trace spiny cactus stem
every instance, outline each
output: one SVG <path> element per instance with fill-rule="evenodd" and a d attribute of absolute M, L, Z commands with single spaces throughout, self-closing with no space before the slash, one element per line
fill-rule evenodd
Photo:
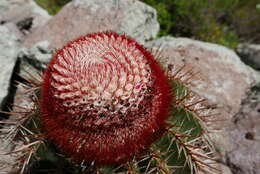
<path fill-rule="evenodd" d="M 167 131 L 169 133 L 175 136 L 175 138 L 179 138 L 177 139 L 182 138 L 195 138 L 199 136 L 193 136 L 186 134 L 180 133 L 179 131 L 171 130 L 170 128 L 174 127 L 175 129 L 176 127 L 177 126 L 172 126 L 168 128 Z"/>
<path fill-rule="evenodd" d="M 169 77 L 173 79 L 179 79 L 179 76 L 181 72 L 185 69 L 186 65 L 185 63 L 180 67 L 170 76 Z M 173 64 L 172 66 L 172 70 L 174 70 L 175 69 Z"/>
<path fill-rule="evenodd" d="M 194 106 L 198 104 L 200 104 L 208 100 L 204 99 L 200 99 L 202 100 L 199 100 L 190 104 L 186 105 L 184 105 L 184 109 L 185 108 L 188 110 L 192 111 L 196 111 L 196 109 L 192 108 Z"/>
<path fill-rule="evenodd" d="M 130 174 L 137 174 L 138 172 L 137 162 L 134 160 L 131 161 L 126 164 L 127 172 Z"/>
<path fill-rule="evenodd" d="M 157 162 L 158 166 L 158 170 L 162 172 L 164 174 L 170 174 L 169 167 L 168 169 L 167 161 L 166 159 L 162 159 L 160 156 L 162 155 L 160 151 L 156 150 L 158 151 L 155 151 L 153 152 L 154 156 L 154 160 Z"/>
<path fill-rule="evenodd" d="M 0 111 L 0 113 L 5 114 L 17 116 L 20 116 L 22 114 L 20 113 L 14 112 Z M 6 123 L 7 123 L 9 122 L 3 121 L 1 122 Z"/>
<path fill-rule="evenodd" d="M 183 65 L 177 68 L 173 65 L 172 64 L 168 65 L 167 71 L 166 72 L 166 76 L 167 76 L 169 80 L 173 80 L 181 82 L 185 87 L 187 87 L 191 86 L 192 81 L 196 78 L 197 80 L 201 80 L 201 76 L 202 77 L 200 74 L 201 72 L 197 70 L 196 70 L 192 67 L 188 69 L 187 70 L 187 65 L 185 62 Z"/>
<path fill-rule="evenodd" d="M 178 89 L 173 89 L 172 92 L 173 92 L 175 97 L 174 100 L 173 104 L 171 105 L 185 105 L 185 101 L 186 101 L 196 96 L 195 95 L 195 94 L 189 90 L 188 91 L 186 86 L 184 86 L 185 90 L 183 96 L 179 96 L 179 94 L 176 94 L 176 91 L 178 91 Z"/>
<path fill-rule="evenodd" d="M 177 76 L 175 80 L 180 80 L 181 81 L 185 84 L 188 82 L 187 79 L 188 76 L 190 78 L 194 76 L 192 76 L 193 74 L 193 68 L 192 68 L 188 70 L 185 70 L 187 71 L 182 74 L 178 76 Z M 183 81 L 181 80 L 184 79 L 185 76 L 185 80 Z"/>
<path fill-rule="evenodd" d="M 38 140 L 33 142 L 31 140 L 27 140 L 28 143 L 30 143 L 23 146 L 18 150 L 13 152 L 13 153 L 17 153 L 22 152 L 21 156 L 17 159 L 18 166 L 19 165 L 23 164 L 22 165 L 22 167 L 20 173 L 22 174 L 28 169 L 26 169 L 29 165 L 30 161 L 34 156 L 35 153 L 41 144 L 43 144 L 43 141 Z"/>
<path fill-rule="evenodd" d="M 197 160 L 194 160 L 195 163 L 198 167 L 198 169 L 206 172 L 206 171 L 208 172 L 210 171 L 215 174 L 220 174 L 222 173 L 220 169 L 213 167 L 210 165 L 200 160 L 196 159 Z M 195 155 L 193 155 L 193 158 L 195 159 L 195 158 L 194 156 L 197 156 Z M 207 166 L 207 170 L 206 168 Z"/>
<path fill-rule="evenodd" d="M 179 152 L 182 151 L 190 158 L 188 160 L 187 158 L 188 164 L 192 170 L 201 170 L 202 166 L 207 167 L 211 170 L 214 170 L 215 173 L 219 173 L 219 171 L 217 168 L 213 167 L 204 161 L 204 160 L 208 160 L 212 161 L 214 160 L 210 157 L 201 153 L 197 152 L 197 149 L 200 149 L 201 147 L 194 145 L 192 145 L 192 143 L 200 139 L 199 137 L 192 140 L 193 141 L 187 142 L 186 142 L 184 138 L 190 138 L 191 136 L 187 134 L 187 135 L 182 132 L 174 130 L 174 131 L 170 129 L 167 129 L 167 133 L 171 134 L 172 135 L 172 139 L 171 142 L 175 141 L 175 142 L 179 144 Z M 193 165 L 191 161 L 195 162 L 193 163 Z M 208 169 L 203 169 L 206 170 Z"/>
<path fill-rule="evenodd" d="M 22 140 L 24 144 L 24 145 L 19 148 L 12 151 L 6 154 L 18 154 L 18 156 L 16 160 L 17 166 L 21 166 L 20 173 L 24 173 L 27 169 L 31 160 L 31 159 L 36 157 L 35 154 L 37 150 L 44 142 L 44 135 L 41 133 L 35 133 L 40 131 L 38 127 L 36 122 L 35 124 L 35 115 L 37 112 L 37 107 L 38 101 L 37 96 L 34 96 L 34 91 L 36 90 L 35 83 L 28 87 L 28 84 L 22 84 L 23 87 L 29 89 L 24 93 L 33 93 L 30 97 L 30 101 L 32 102 L 33 107 L 25 107 L 18 105 L 13 104 L 12 106 L 19 110 L 20 111 L 5 112 L 7 114 L 14 116 L 15 118 L 13 122 L 3 121 L 3 123 L 8 125 L 12 125 L 8 130 L 8 132 L 5 138 L 5 141 L 11 141 L 16 138 L 20 135 L 22 135 L 18 137 L 24 139 Z M 32 122 L 33 126 L 31 129 L 26 126 L 27 122 Z M 5 111 L 0 111 L 1 113 L 5 113 L 3 112 Z"/>
<path fill-rule="evenodd" d="M 183 84 L 188 85 L 190 84 L 190 80 L 194 77 L 196 73 L 194 72 L 193 68 L 191 68 L 187 70 L 185 70 L 186 64 L 183 65 L 175 71 L 176 72 L 171 73 L 174 69 L 174 67 L 172 67 L 168 72 L 167 70 L 167 75 L 168 79 L 173 79 L 179 81 L 181 81 Z"/>
<path fill-rule="evenodd" d="M 35 72 L 36 74 L 31 73 L 29 70 L 23 69 L 23 71 L 24 75 L 17 74 L 19 75 L 17 76 L 19 76 L 24 80 L 27 82 L 28 82 L 27 85 L 40 86 L 42 82 L 43 78 L 42 80 L 42 76 L 43 76 L 41 71 L 37 71 Z"/>

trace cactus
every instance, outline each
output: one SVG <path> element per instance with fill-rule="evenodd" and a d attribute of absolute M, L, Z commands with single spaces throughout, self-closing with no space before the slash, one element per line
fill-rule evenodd
<path fill-rule="evenodd" d="M 214 165 L 214 149 L 207 135 L 207 125 L 211 120 L 211 115 L 209 109 L 203 106 L 204 100 L 189 89 L 189 85 L 194 75 L 193 70 L 185 70 L 185 66 L 178 69 L 170 65 L 165 71 L 156 61 L 159 57 L 159 51 L 150 51 L 144 48 L 134 40 L 127 36 L 109 32 L 100 32 L 86 35 L 68 43 L 61 49 L 55 52 L 42 77 L 30 75 L 26 77 L 26 85 L 33 96 L 32 101 L 33 105 L 29 108 L 20 108 L 26 111 L 22 113 L 11 112 L 9 113 L 18 116 L 13 128 L 13 137 L 21 136 L 25 144 L 22 148 L 15 151 L 21 153 L 19 160 L 21 174 L 32 169 L 38 161 L 44 161 L 58 168 L 59 165 L 74 174 L 83 173 L 101 173 L 105 174 L 124 173 L 139 173 L 178 174 L 193 173 L 197 174 L 206 173 L 220 173 Z"/>

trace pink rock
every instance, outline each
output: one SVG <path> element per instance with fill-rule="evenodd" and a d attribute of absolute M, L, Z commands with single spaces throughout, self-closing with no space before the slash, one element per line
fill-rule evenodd
<path fill-rule="evenodd" d="M 162 59 L 160 60 L 165 67 L 170 64 L 180 67 L 186 63 L 186 70 L 191 68 L 195 71 L 200 71 L 192 83 L 193 90 L 203 97 L 207 98 L 210 103 L 222 108 L 225 113 L 225 118 L 229 119 L 239 110 L 241 101 L 247 88 L 248 88 L 258 81 L 260 81 L 260 74 L 255 71 L 241 62 L 239 58 L 235 53 L 235 52 L 225 47 L 219 45 L 183 38 L 163 37 L 147 43 L 146 47 L 161 47 L 162 51 L 161 55 Z"/>
<path fill-rule="evenodd" d="M 227 128 L 230 144 L 234 144 L 233 148 L 227 151 L 225 157 L 225 161 L 231 169 L 233 173 L 240 174 L 247 174 L 260 173 L 260 150 L 259 152 L 260 146 L 260 116 L 259 118 L 260 112 L 260 83 L 250 89 L 247 93 L 247 98 L 243 99 L 239 112 L 232 118 L 232 122 L 231 126 Z"/>

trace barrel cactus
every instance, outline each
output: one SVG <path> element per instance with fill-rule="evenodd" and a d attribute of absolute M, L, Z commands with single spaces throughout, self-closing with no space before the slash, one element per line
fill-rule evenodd
<path fill-rule="evenodd" d="M 172 64 L 165 69 L 157 61 L 159 56 L 158 51 L 153 51 L 146 49 L 130 37 L 112 32 L 100 32 L 86 35 L 69 42 L 61 49 L 55 52 L 42 77 L 37 79 L 34 74 L 27 77 L 27 83 L 33 95 L 32 101 L 33 105 L 24 109 L 28 111 L 24 114 L 16 114 L 20 124 L 16 124 L 15 136 L 22 136 L 26 145 L 20 151 L 24 151 L 18 161 L 21 166 L 21 173 L 32 170 L 34 164 L 40 161 L 46 161 L 57 166 L 62 163 L 67 172 L 70 167 L 70 173 L 101 173 L 106 174 L 121 173 L 156 173 L 161 174 L 196 173 L 220 173 L 214 165 L 214 150 L 207 136 L 207 126 L 211 116 L 208 109 L 203 104 L 203 100 L 189 89 L 189 83 L 193 76 L 193 72 L 182 67 L 176 69 Z"/>

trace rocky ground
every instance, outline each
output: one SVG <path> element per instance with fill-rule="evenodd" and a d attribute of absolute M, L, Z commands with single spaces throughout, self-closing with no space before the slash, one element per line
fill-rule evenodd
<path fill-rule="evenodd" d="M 186 38 L 177 38 L 169 36 L 154 39 L 159 30 L 159 25 L 156 18 L 156 11 L 151 7 L 136 0 L 126 0 L 122 1 L 106 0 L 75 0 L 68 4 L 55 16 L 51 16 L 44 10 L 38 6 L 31 0 L 0 0 L 0 65 L 1 69 L 0 74 L 0 99 L 1 109 L 5 110 L 14 102 L 21 105 L 27 105 L 25 99 L 18 96 L 22 89 L 14 86 L 14 82 L 19 78 L 17 74 L 22 73 L 28 63 L 34 66 L 38 69 L 43 69 L 50 58 L 53 51 L 60 48 L 69 40 L 81 35 L 93 32 L 110 30 L 120 33 L 125 33 L 134 38 L 143 44 L 148 48 L 160 48 L 162 52 L 160 62 L 166 67 L 169 65 L 181 66 L 185 64 L 187 68 L 192 68 L 200 72 L 198 79 L 194 79 L 192 86 L 193 90 L 202 96 L 208 99 L 209 106 L 215 106 L 216 110 L 220 114 L 216 116 L 216 120 L 221 120 L 213 126 L 222 130 L 218 133 L 211 134 L 215 145 L 220 155 L 219 161 L 222 165 L 223 174 L 256 174 L 260 173 L 260 131 L 259 127 L 260 121 L 260 73 L 256 70 L 260 70 L 260 45 L 241 44 L 238 48 L 237 52 L 216 44 L 202 42 Z M 14 167 L 13 156 L 9 155 L 4 157 L 0 156 L 0 174 L 7 174 L 11 172 Z M 13 148 L 5 144 L 0 139 L 0 155 Z"/>

